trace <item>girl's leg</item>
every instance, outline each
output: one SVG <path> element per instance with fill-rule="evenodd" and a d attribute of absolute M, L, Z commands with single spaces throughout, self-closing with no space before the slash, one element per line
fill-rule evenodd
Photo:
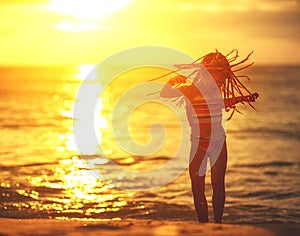
<path fill-rule="evenodd" d="M 195 156 L 192 160 L 189 166 L 189 171 L 194 199 L 194 203 L 198 218 L 199 222 L 208 222 L 208 207 L 205 195 L 205 175 L 203 176 L 199 176 L 199 169 L 205 155 L 205 151 L 204 151 L 200 148 L 198 148 Z"/>
<path fill-rule="evenodd" d="M 217 160 L 212 167 L 211 172 L 211 179 L 213 191 L 213 195 L 212 200 L 214 215 L 214 219 L 216 223 L 221 223 L 223 215 L 225 200 L 225 175 L 227 163 L 227 150 L 226 141 L 225 141 L 220 154 Z"/>
<path fill-rule="evenodd" d="M 205 195 L 205 176 L 196 176 L 198 177 L 191 178 L 192 182 L 192 187 L 194 203 L 195 208 L 197 213 L 199 223 L 200 222 L 208 222 L 208 208 L 207 201 Z"/>

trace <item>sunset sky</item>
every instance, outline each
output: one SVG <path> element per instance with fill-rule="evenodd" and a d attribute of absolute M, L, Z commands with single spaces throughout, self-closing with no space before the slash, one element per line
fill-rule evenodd
<path fill-rule="evenodd" d="M 294 0 L 198 0 L 57 0 L 2 0 L 0 4 L 0 44 L 1 50 L 0 65 L 70 64 L 98 63 L 106 57 L 121 50 L 137 46 L 154 45 L 171 47 L 186 52 L 196 58 L 217 48 L 222 52 L 226 53 L 235 48 L 239 49 L 241 57 L 251 51 L 255 51 L 253 58 L 257 63 L 300 64 L 300 0 Z"/>

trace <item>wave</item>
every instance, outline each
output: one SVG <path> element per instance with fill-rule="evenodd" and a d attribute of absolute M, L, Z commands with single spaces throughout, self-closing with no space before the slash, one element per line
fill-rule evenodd
<path fill-rule="evenodd" d="M 248 168 L 255 168 L 272 167 L 286 167 L 299 166 L 300 168 L 300 162 L 296 162 L 280 161 L 272 161 L 274 162 L 257 163 L 238 164 L 234 165 L 235 167 Z"/>
<path fill-rule="evenodd" d="M 20 122 L 18 121 L 14 123 L 15 122 L 11 120 L 9 121 L 4 121 L 0 119 L 0 128 L 5 129 L 25 129 L 23 130 L 30 128 L 61 128 L 57 125 L 57 121 L 61 121 L 62 120 L 59 116 L 59 118 L 55 118 L 54 122 L 51 123 L 45 122 L 44 123 L 40 121 L 31 120 L 27 122 Z"/>
<path fill-rule="evenodd" d="M 0 165 L 0 171 L 10 171 L 19 170 L 20 168 L 37 167 L 42 166 L 55 165 L 59 163 L 57 162 L 44 162 L 42 163 L 33 163 L 18 165 Z"/>
<path fill-rule="evenodd" d="M 279 200 L 282 199 L 296 198 L 300 196 L 300 192 L 298 190 L 297 192 L 293 191 L 287 191 L 281 192 L 277 190 L 273 191 L 269 190 L 262 190 L 260 191 L 246 192 L 239 195 L 240 198 L 258 198 L 262 200 L 275 199 Z"/>
<path fill-rule="evenodd" d="M 227 132 L 230 134 L 246 134 L 244 133 L 251 134 L 260 134 L 260 135 L 276 137 L 293 139 L 298 140 L 300 140 L 300 128 L 297 127 L 293 130 L 287 130 L 275 128 L 262 127 L 258 127 L 256 128 L 248 128 L 245 130 L 228 130 Z M 291 127 L 290 125 L 287 126 Z"/>
<path fill-rule="evenodd" d="M 162 162 L 166 162 L 173 158 L 172 157 L 166 156 L 142 156 L 132 155 L 134 156 L 115 157 L 109 158 L 119 165 L 124 166 L 130 166 L 136 164 L 143 163 Z M 88 160 L 100 158 L 106 160 L 107 160 L 107 158 L 103 156 L 99 155 L 81 155 L 80 158 L 82 160 Z M 99 166 L 104 164 L 100 162 Z"/>

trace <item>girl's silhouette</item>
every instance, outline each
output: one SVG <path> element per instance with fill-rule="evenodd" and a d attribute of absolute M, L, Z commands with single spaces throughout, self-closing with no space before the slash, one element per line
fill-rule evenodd
<path fill-rule="evenodd" d="M 243 60 L 235 64 L 231 65 L 229 64 L 237 59 L 237 50 L 234 50 L 226 56 L 218 52 L 210 53 L 199 59 L 200 63 L 195 62 L 191 64 L 183 65 L 177 65 L 179 70 L 186 69 L 192 69 L 193 72 L 187 77 L 180 75 L 171 78 L 161 90 L 160 95 L 166 98 L 180 98 L 185 100 L 187 114 L 191 130 L 191 146 L 189 171 L 194 199 L 194 203 L 198 217 L 199 222 L 208 222 L 208 207 L 205 195 L 206 156 L 210 156 L 211 174 L 211 180 L 213 191 L 212 202 L 215 222 L 220 223 L 222 219 L 225 201 L 225 176 L 227 161 L 227 150 L 225 132 L 222 122 L 222 107 L 227 111 L 233 110 L 229 118 L 231 118 L 236 108 L 236 103 L 245 103 L 254 108 L 250 102 L 254 102 L 258 95 L 257 93 L 252 93 L 240 82 L 239 77 L 245 77 L 249 79 L 249 76 L 236 76 L 234 72 L 239 71 L 253 64 L 253 63 L 238 69 L 234 70 L 232 68 L 243 63 L 248 60 L 251 53 Z M 187 79 L 194 76 L 193 83 L 187 83 Z M 205 73 L 208 72 L 213 79 L 209 80 Z M 206 91 L 212 90 L 207 94 L 202 93 L 205 86 Z M 221 100 L 215 99 L 216 90 Z M 212 135 L 212 126 L 214 129 L 214 135 Z M 232 59 L 226 59 L 231 55 Z M 215 86 L 210 86 L 212 82 Z"/>

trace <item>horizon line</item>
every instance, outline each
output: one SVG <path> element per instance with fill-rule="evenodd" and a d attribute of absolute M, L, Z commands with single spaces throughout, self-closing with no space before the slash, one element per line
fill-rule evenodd
<path fill-rule="evenodd" d="M 62 64 L 24 64 L 20 64 L 16 63 L 18 64 L 0 64 L 0 68 L 7 68 L 11 67 L 17 68 L 15 67 L 24 68 L 30 68 L 36 67 L 34 68 L 51 67 L 60 67 L 58 68 L 65 67 L 75 67 L 83 65 L 96 65 L 98 64 L 90 63 L 86 63 Z M 264 63 L 266 62 L 261 63 L 257 63 L 255 62 L 252 68 L 255 67 L 260 66 L 258 67 L 271 66 L 300 66 L 300 62 L 294 63 L 286 63 L 284 62 L 280 63 L 276 62 L 272 63 Z M 100 64 L 100 63 L 101 62 L 97 63 Z"/>

